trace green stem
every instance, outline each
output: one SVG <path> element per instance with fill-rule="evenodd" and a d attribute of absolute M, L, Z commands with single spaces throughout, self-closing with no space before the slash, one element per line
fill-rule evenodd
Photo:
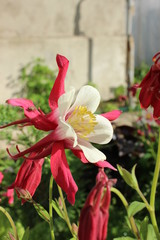
<path fill-rule="evenodd" d="M 152 141 L 150 145 L 151 147 L 151 153 L 153 157 L 155 160 L 156 162 L 157 156 L 157 155 L 154 149 L 154 145 Z"/>
<path fill-rule="evenodd" d="M 53 225 L 53 217 L 52 202 L 52 196 L 53 182 L 53 178 L 52 174 L 50 178 L 49 189 L 49 209 L 50 223 L 50 227 L 51 239 L 54 240 L 55 240 L 54 232 Z"/>
<path fill-rule="evenodd" d="M 62 189 L 57 185 L 58 187 L 59 194 L 62 201 L 63 208 L 64 212 L 64 217 L 69 229 L 73 236 L 74 236 L 73 231 L 72 233 L 72 228 L 69 217 L 68 216 L 67 207 L 66 209 L 65 201 L 63 195 Z"/>
<path fill-rule="evenodd" d="M 127 212 L 128 215 L 128 206 L 129 206 L 127 201 L 126 199 L 121 192 L 117 189 L 113 187 L 111 189 L 112 193 L 113 192 L 119 197 L 123 204 Z M 135 236 L 138 240 L 140 240 L 140 235 L 134 219 L 135 218 L 131 217 L 128 216 L 129 221 L 133 232 Z"/>
<path fill-rule="evenodd" d="M 153 226 L 158 239 L 160 239 L 160 235 L 156 219 L 155 212 L 155 198 L 157 185 L 159 176 L 160 166 L 160 129 L 159 127 L 159 131 L 158 148 L 156 163 L 153 177 L 153 178 L 151 190 L 150 201 L 150 205 L 152 209 L 152 211 L 150 211 L 150 215 Z"/>
<path fill-rule="evenodd" d="M 139 195 L 145 204 L 146 207 L 149 212 L 152 210 L 151 206 L 150 205 L 145 197 L 141 191 L 139 187 L 137 187 L 136 190 Z"/>
<path fill-rule="evenodd" d="M 16 227 L 12 218 L 8 212 L 2 207 L 0 205 L 0 211 L 3 212 L 4 215 L 6 216 L 10 223 L 12 227 L 14 234 L 14 238 L 15 236 L 16 240 L 19 240 L 18 234 L 16 228 Z"/>

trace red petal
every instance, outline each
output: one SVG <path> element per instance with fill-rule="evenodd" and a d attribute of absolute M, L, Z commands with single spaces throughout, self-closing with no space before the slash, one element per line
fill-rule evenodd
<path fill-rule="evenodd" d="M 154 96 L 154 98 L 152 100 L 152 105 L 154 109 L 153 116 L 156 120 L 157 119 L 160 117 L 160 99 L 156 98 L 156 96 Z"/>
<path fill-rule="evenodd" d="M 121 114 L 123 112 L 119 110 L 115 110 L 111 111 L 100 115 L 106 118 L 110 121 L 116 120 Z"/>
<path fill-rule="evenodd" d="M 26 118 L 20 120 L 18 120 L 2 126 L 0 126 L 0 129 L 5 128 L 9 126 L 15 125 L 18 124 L 22 124 L 27 123 L 30 121 Z"/>
<path fill-rule="evenodd" d="M 140 90 L 139 98 L 141 105 L 141 107 L 146 109 L 147 108 L 148 108 L 151 103 L 151 99 L 152 99 L 153 92 L 149 91 L 149 89 L 146 85 L 146 87 L 142 87 L 141 92 Z"/>
<path fill-rule="evenodd" d="M 82 162 L 86 164 L 86 163 L 90 163 L 85 157 L 83 151 L 81 150 L 77 150 L 71 149 L 71 150 L 75 156 L 79 158 Z M 118 170 L 112 166 L 109 162 L 105 161 L 99 161 L 96 163 L 93 164 L 101 168 L 106 168 L 106 167 L 116 171 Z"/>
<path fill-rule="evenodd" d="M 29 160 L 32 162 L 32 166 L 31 170 L 28 175 L 27 178 L 26 180 L 25 178 L 25 187 L 24 189 L 29 191 L 31 195 L 32 196 L 33 196 L 35 192 L 41 181 L 42 170 L 42 166 L 44 162 L 44 159 L 39 159 L 41 160 L 35 160 L 37 161 Z"/>
<path fill-rule="evenodd" d="M 64 82 L 68 67 L 69 63 L 68 59 L 63 56 L 59 55 L 57 55 L 56 59 L 58 67 L 59 67 L 59 72 L 54 84 L 53 88 L 52 89 L 49 98 L 49 105 L 52 110 L 54 110 L 57 106 L 58 100 L 61 95 L 65 92 L 64 87 Z"/>
<path fill-rule="evenodd" d="M 24 98 L 18 98 L 16 99 L 10 99 L 6 101 L 7 103 L 13 106 L 23 107 L 21 108 L 25 109 L 30 108 L 35 108 L 35 107 L 32 101 Z"/>
<path fill-rule="evenodd" d="M 52 151 L 52 149 L 53 143 L 50 143 L 52 144 L 48 144 L 50 145 L 48 146 L 43 150 L 42 151 L 37 153 L 38 154 L 32 157 L 30 155 L 29 157 L 25 157 L 25 159 L 29 159 L 29 158 L 33 160 L 38 160 L 38 159 L 46 157 L 50 155 Z"/>
<path fill-rule="evenodd" d="M 152 70 L 152 66 L 150 70 L 143 79 L 139 86 L 140 88 L 146 86 L 146 84 L 148 84 L 150 82 Z"/>
<path fill-rule="evenodd" d="M 40 184 L 42 171 L 42 166 L 44 162 L 44 159 L 41 159 L 33 161 L 34 160 L 29 159 L 25 159 L 21 166 L 19 170 L 15 181 L 9 188 L 9 189 L 14 188 L 18 188 L 26 190 L 29 192 L 30 192 L 31 196 L 33 196 L 39 184 Z M 36 154 L 36 152 L 30 154 L 30 157 L 34 157 Z M 17 191 L 18 197 L 19 195 Z M 21 201 L 24 202 L 24 200 Z"/>
<path fill-rule="evenodd" d="M 16 99 L 10 99 L 6 101 L 9 104 L 13 106 L 17 106 L 23 108 L 24 110 L 24 112 L 25 116 L 29 118 L 30 119 L 34 118 L 40 115 L 39 111 L 37 110 L 32 101 L 27 99 L 22 98 L 18 98 Z"/>
<path fill-rule="evenodd" d="M 118 170 L 112 166 L 109 162 L 105 161 L 98 161 L 98 162 L 94 164 L 97 166 L 103 168 L 109 168 L 116 171 Z"/>
<path fill-rule="evenodd" d="M 31 147 L 15 155 L 11 155 L 8 149 L 7 150 L 12 159 L 16 160 L 21 157 L 27 154 L 32 152 L 36 152 L 36 154 L 40 152 L 50 144 L 54 141 L 53 140 L 54 132 L 51 132 L 51 133 L 42 139 Z"/>
<path fill-rule="evenodd" d="M 39 112 L 37 109 L 34 105 L 32 101 L 27 99 L 20 98 L 18 99 L 11 99 L 7 100 L 7 103 L 13 105 L 11 106 L 16 106 L 20 107 L 24 109 L 24 113 L 27 118 L 29 119 L 28 122 L 30 122 L 38 129 L 45 131 L 54 130 L 57 125 L 56 117 L 53 122 L 53 116 L 52 119 L 52 123 L 49 119 L 49 115 L 45 115 L 41 110 Z M 16 121 L 15 124 L 17 124 L 18 121 Z M 54 115 L 53 112 L 52 115 Z"/>
<path fill-rule="evenodd" d="M 71 149 L 71 150 L 76 157 L 80 159 L 83 163 L 89 163 L 87 159 L 86 159 L 82 150 L 77 150 Z"/>
<path fill-rule="evenodd" d="M 54 178 L 56 182 L 62 189 L 67 195 L 67 197 L 68 201 L 72 204 L 74 204 L 75 200 L 75 195 L 78 189 L 78 188 L 71 174 L 67 161 L 64 148 L 63 142 L 58 142 L 54 143 L 51 156 L 51 171 Z"/>

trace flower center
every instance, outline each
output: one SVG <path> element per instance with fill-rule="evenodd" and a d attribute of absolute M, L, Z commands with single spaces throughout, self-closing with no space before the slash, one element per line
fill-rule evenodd
<path fill-rule="evenodd" d="M 68 118 L 67 121 L 73 128 L 77 134 L 78 134 L 80 138 L 84 138 L 84 139 L 88 140 L 87 136 L 92 132 L 94 132 L 94 127 L 97 125 L 96 118 L 92 112 L 88 110 L 86 106 L 76 106 L 74 110 Z"/>

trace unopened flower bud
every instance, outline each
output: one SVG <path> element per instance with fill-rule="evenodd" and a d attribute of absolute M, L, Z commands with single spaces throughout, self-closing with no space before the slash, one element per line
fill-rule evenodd
<path fill-rule="evenodd" d="M 63 210 L 63 206 L 61 197 L 59 197 L 58 200 L 59 206 L 61 210 Z"/>
<path fill-rule="evenodd" d="M 31 201 L 32 200 L 32 196 L 31 196 L 30 192 L 24 189 L 19 188 L 15 188 L 16 191 L 20 198 L 25 200 L 26 201 Z"/>
<path fill-rule="evenodd" d="M 77 236 L 78 232 L 78 226 L 74 223 L 72 223 L 72 229 L 73 233 Z"/>

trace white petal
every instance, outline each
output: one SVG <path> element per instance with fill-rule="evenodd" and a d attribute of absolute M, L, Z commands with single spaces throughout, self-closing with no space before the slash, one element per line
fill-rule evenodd
<path fill-rule="evenodd" d="M 87 160 L 92 163 L 95 163 L 101 160 L 102 161 L 106 160 L 106 156 L 100 151 L 91 144 L 89 142 L 81 140 L 82 139 L 78 139 L 78 145 L 82 150 Z"/>
<path fill-rule="evenodd" d="M 65 140 L 66 139 L 71 140 L 73 142 L 73 146 L 74 148 L 77 144 L 77 135 L 74 130 L 69 124 L 62 120 L 61 116 L 59 119 L 59 124 L 57 128 L 55 129 L 54 134 L 55 132 L 54 136 L 53 141 Z"/>
<path fill-rule="evenodd" d="M 94 127 L 94 132 L 90 133 L 87 137 L 88 137 L 90 143 L 91 142 L 101 144 L 106 144 L 111 141 L 111 140 L 113 136 L 113 128 L 109 120 L 105 118 L 104 117 L 99 115 L 94 115 L 96 116 L 96 120 L 98 124 Z"/>
<path fill-rule="evenodd" d="M 61 115 L 63 118 L 70 107 L 73 101 L 73 99 L 75 94 L 75 90 L 73 87 L 71 90 L 66 93 L 63 94 L 63 96 L 62 94 L 58 100 L 58 105 L 60 117 Z"/>
<path fill-rule="evenodd" d="M 70 110 L 71 111 L 73 111 L 76 106 L 86 106 L 88 110 L 92 112 L 93 113 L 95 112 L 100 102 L 100 95 L 97 89 L 91 86 L 90 86 L 86 85 L 88 86 L 83 86 L 79 91 L 77 95 L 76 99 L 73 105 Z"/>

